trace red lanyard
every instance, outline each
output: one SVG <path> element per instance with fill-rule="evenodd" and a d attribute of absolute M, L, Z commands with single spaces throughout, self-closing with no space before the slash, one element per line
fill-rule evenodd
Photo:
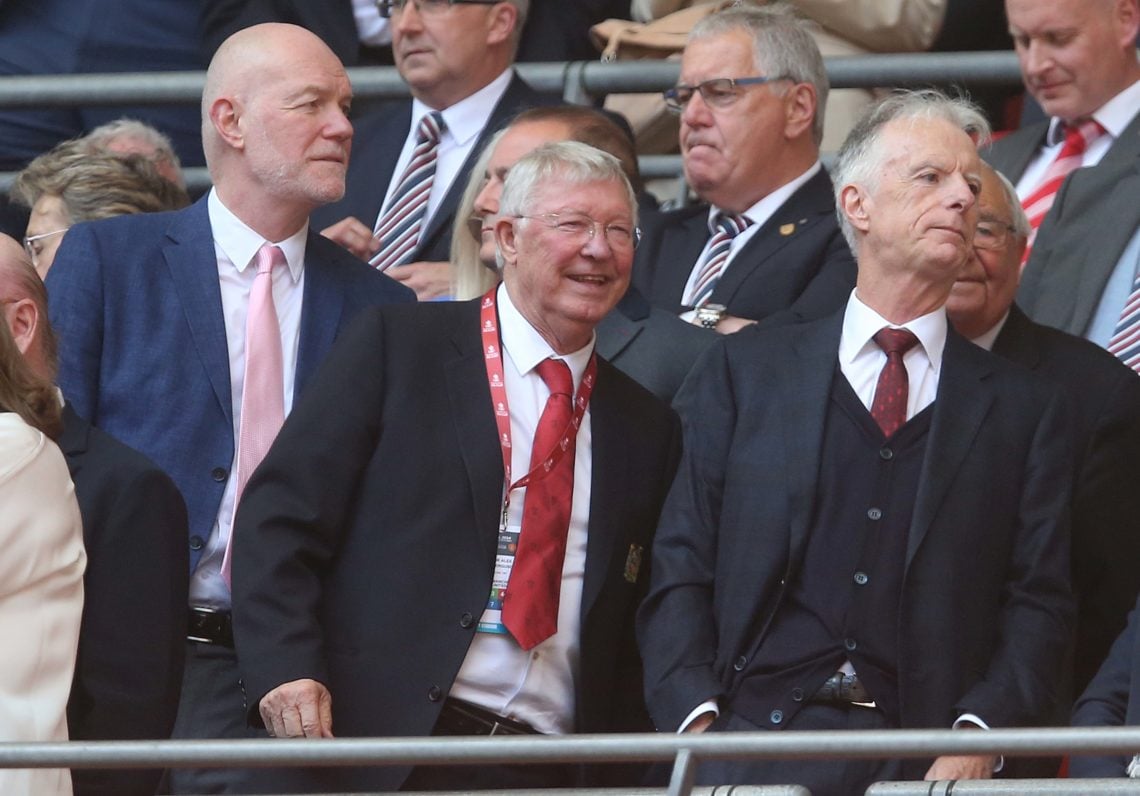
<path fill-rule="evenodd" d="M 574 397 L 574 411 L 569 425 L 562 436 L 562 442 L 549 453 L 545 460 L 516 482 L 511 483 L 511 432 L 509 406 L 505 384 L 500 334 L 498 328 L 497 287 L 493 287 L 484 295 L 481 305 L 481 329 L 483 350 L 490 389 L 503 457 L 506 489 L 504 500 L 504 519 L 509 505 L 510 493 L 546 476 L 564 454 L 569 440 L 576 436 L 590 399 L 595 384 L 597 371 L 596 354 L 592 354 L 580 385 Z"/>

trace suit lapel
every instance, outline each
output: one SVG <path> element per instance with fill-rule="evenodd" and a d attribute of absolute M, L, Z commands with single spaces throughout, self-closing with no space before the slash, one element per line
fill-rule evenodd
<path fill-rule="evenodd" d="M 695 265 L 710 237 L 707 223 L 709 206 L 701 205 L 691 211 L 691 215 L 674 220 L 663 228 L 653 267 L 655 271 L 652 287 L 651 301 L 658 306 L 680 308 L 686 285 Z"/>
<path fill-rule="evenodd" d="M 994 353 L 1035 370 L 1041 360 L 1042 356 L 1033 327 L 1033 323 L 1015 304 L 1010 307 L 1009 315 L 1001 331 L 996 338 L 992 349 Z"/>
<path fill-rule="evenodd" d="M 492 408 L 485 363 L 481 348 L 478 317 L 480 298 L 467 303 L 471 311 L 462 313 L 453 337 L 455 355 L 445 366 L 448 399 L 459 449 L 467 474 L 472 497 L 476 529 L 487 557 L 486 566 L 493 567 L 496 557 L 498 529 L 501 514 L 504 476 L 502 454 Z"/>
<path fill-rule="evenodd" d="M 711 300 L 716 303 L 729 305 L 737 291 L 748 277 L 771 260 L 778 252 L 824 217 L 829 217 L 835 212 L 830 180 L 822 169 L 796 191 L 751 237 L 733 259 L 714 289 Z"/>
<path fill-rule="evenodd" d="M 983 382 L 994 370 L 988 353 L 968 342 L 949 328 L 928 442 L 907 546 L 906 563 L 907 568 L 939 512 L 957 473 L 968 455 L 994 398 Z"/>
<path fill-rule="evenodd" d="M 636 337 L 644 330 L 645 320 L 635 321 L 627 317 L 618 307 L 606 314 L 596 328 L 596 352 L 607 360 L 612 361 L 633 342 Z"/>
<path fill-rule="evenodd" d="M 205 197 L 176 217 L 168 231 L 169 240 L 163 247 L 162 251 L 196 351 L 203 365 L 220 406 L 228 422 L 233 423 L 227 338 L 223 316 L 215 250 L 208 216 L 207 201 Z"/>
<path fill-rule="evenodd" d="M 346 294 L 339 283 L 338 260 L 344 256 L 339 247 L 310 230 L 307 239 L 304 271 L 305 281 L 300 329 L 300 336 L 294 386 L 294 399 L 299 396 L 306 383 L 332 345 L 338 332 Z"/>

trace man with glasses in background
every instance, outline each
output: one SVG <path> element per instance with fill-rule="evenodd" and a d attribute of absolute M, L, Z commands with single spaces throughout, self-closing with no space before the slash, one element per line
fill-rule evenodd
<path fill-rule="evenodd" d="M 380 0 L 379 9 L 388 21 L 396 67 L 410 88 L 413 98 L 388 104 L 355 120 L 356 138 L 343 199 L 314 213 L 314 226 L 367 262 L 415 290 L 421 300 L 441 298 L 450 290 L 451 268 L 447 260 L 455 210 L 472 165 L 491 134 L 519 111 L 544 101 L 511 70 L 530 0 Z"/>
<path fill-rule="evenodd" d="M 802 318 L 820 317 L 841 307 L 855 282 L 854 260 L 838 228 L 831 183 L 818 160 L 828 82 L 822 58 L 805 22 L 785 3 L 761 7 L 734 7 L 702 19 L 692 30 L 683 55 L 679 84 L 665 93 L 667 104 L 680 114 L 680 141 L 686 179 L 702 203 L 647 221 L 634 268 L 634 283 L 655 305 L 679 313 L 686 320 L 726 334 L 793 307 Z"/>

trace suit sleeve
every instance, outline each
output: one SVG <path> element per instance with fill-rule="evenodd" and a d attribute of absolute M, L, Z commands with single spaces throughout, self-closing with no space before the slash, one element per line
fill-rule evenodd
<path fill-rule="evenodd" d="M 153 466 L 136 470 L 134 476 L 118 485 L 113 494 L 102 496 L 94 517 L 85 511 L 85 526 L 89 565 L 85 581 L 85 602 L 76 677 L 68 707 L 69 737 L 80 740 L 159 739 L 170 737 L 177 711 L 184 663 L 188 580 L 187 517 L 181 494 L 166 475 Z M 162 771 L 74 770 L 73 775 L 77 794 L 117 794 L 154 792 Z"/>
<path fill-rule="evenodd" d="M 1072 725 L 1079 727 L 1122 726 L 1126 724 L 1133 669 L 1140 661 L 1136 656 L 1136 643 L 1140 613 L 1140 608 L 1132 610 L 1125 630 L 1115 642 L 1108 657 L 1074 707 Z M 1129 760 L 1126 756 L 1097 757 L 1073 756 L 1070 762 L 1070 776 L 1078 778 L 1124 777 Z"/>
<path fill-rule="evenodd" d="M 822 254 L 820 268 L 789 307 L 760 320 L 760 326 L 773 326 L 791 322 L 805 322 L 830 316 L 844 307 L 856 283 L 857 268 L 854 258 L 841 232 L 835 229 Z"/>
<path fill-rule="evenodd" d="M 713 603 L 719 521 L 727 455 L 736 413 L 725 347 L 718 343 L 700 360 L 678 394 L 674 404 L 682 419 L 682 453 L 677 475 L 665 503 L 653 549 L 649 593 L 638 615 L 638 638 L 644 663 L 646 702 L 658 730 L 675 730 L 698 703 L 721 696 L 722 685 L 713 668 L 717 652 L 717 635 Z"/>
<path fill-rule="evenodd" d="M 377 309 L 364 310 L 332 350 L 246 488 L 235 521 L 232 581 L 235 640 L 246 690 L 251 721 L 259 722 L 258 703 L 267 692 L 286 682 L 306 678 L 328 683 L 323 634 L 318 614 L 322 579 L 330 568 L 351 515 L 354 498 L 381 433 L 380 415 L 383 403 L 383 352 L 382 317 Z"/>
<path fill-rule="evenodd" d="M 103 336 L 103 311 L 104 303 L 101 254 L 93 230 L 85 223 L 71 228 L 65 236 L 45 281 L 49 297 L 49 317 L 59 342 L 59 370 L 57 382 L 76 412 L 91 423 L 98 425 L 98 398 Z"/>

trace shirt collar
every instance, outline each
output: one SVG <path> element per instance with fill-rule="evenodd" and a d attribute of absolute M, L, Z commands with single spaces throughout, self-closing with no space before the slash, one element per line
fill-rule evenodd
<path fill-rule="evenodd" d="M 449 135 L 459 146 L 465 146 L 483 131 L 493 110 L 506 90 L 514 74 L 512 69 L 508 68 L 488 84 L 474 93 L 440 111 L 446 128 L 444 135 Z M 413 97 L 412 108 L 413 131 L 422 117 L 436 110 Z"/>
<path fill-rule="evenodd" d="M 1113 139 L 1118 138 L 1137 114 L 1137 110 L 1140 106 L 1140 81 L 1136 81 L 1111 99 L 1090 115 L 1109 133 Z M 1064 136 L 1063 129 L 1064 121 L 1057 117 L 1052 117 L 1046 139 L 1046 144 L 1052 146 L 1060 143 Z"/>
<path fill-rule="evenodd" d="M 797 190 L 823 168 L 821 163 L 818 159 L 813 165 L 800 175 L 764 197 L 741 214 L 758 227 L 764 224 L 786 201 Z M 709 229 L 715 231 L 715 221 L 718 214 L 725 212 L 714 206 L 709 210 Z"/>
<path fill-rule="evenodd" d="M 520 376 L 526 376 L 541 362 L 548 358 L 562 359 L 571 370 L 576 391 L 594 349 L 596 334 L 584 348 L 565 355 L 558 355 L 514 305 L 504 285 L 500 284 L 497 291 L 499 322 L 502 346 Z"/>
<path fill-rule="evenodd" d="M 211 189 L 207 202 L 212 235 L 216 244 L 235 266 L 239 273 L 243 273 L 253 260 L 261 246 L 268 242 L 279 247 L 284 254 L 294 283 L 298 282 L 302 274 L 308 230 L 307 222 L 296 233 L 281 241 L 267 241 L 243 222 L 222 203 L 215 190 Z"/>
<path fill-rule="evenodd" d="M 1004 327 L 1009 316 L 1008 310 L 993 327 L 976 338 L 972 339 L 971 342 L 988 351 L 992 350 L 997 337 Z"/>
<path fill-rule="evenodd" d="M 845 312 L 838 355 L 842 364 L 850 364 L 870 347 L 879 350 L 872 337 L 884 327 L 905 328 L 915 334 L 935 373 L 940 373 L 941 363 L 947 335 L 947 319 L 943 307 L 899 326 L 888 321 L 858 298 L 856 291 L 852 291 Z"/>

